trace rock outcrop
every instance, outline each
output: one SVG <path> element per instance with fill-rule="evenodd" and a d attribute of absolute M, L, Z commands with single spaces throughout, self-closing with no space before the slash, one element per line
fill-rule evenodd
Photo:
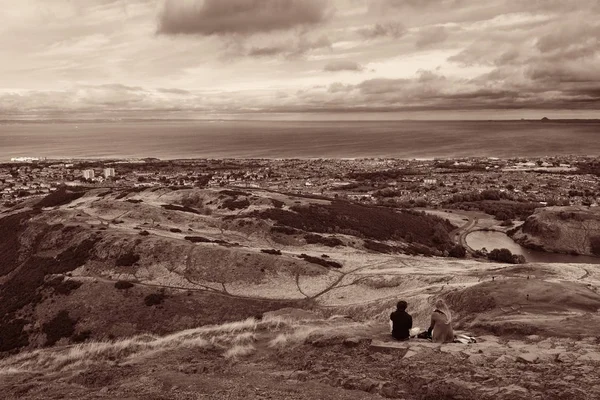
<path fill-rule="evenodd" d="M 513 239 L 525 247 L 549 252 L 569 254 L 575 254 L 593 256 L 600 256 L 600 209 L 587 207 L 550 207 L 539 209 L 525 221 L 523 225 L 512 234 Z"/>

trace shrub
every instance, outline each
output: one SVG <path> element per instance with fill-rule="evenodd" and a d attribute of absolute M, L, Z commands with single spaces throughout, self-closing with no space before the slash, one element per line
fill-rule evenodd
<path fill-rule="evenodd" d="M 134 286 L 134 284 L 130 282 L 126 281 L 120 281 L 122 280 L 118 281 L 114 284 L 114 287 L 119 290 L 123 290 L 128 289 Z"/>
<path fill-rule="evenodd" d="M 224 208 L 234 211 L 232 210 L 244 209 L 250 206 L 250 203 L 248 199 L 243 199 L 239 200 L 230 198 L 225 200 L 224 200 L 222 204 L 222 208 Z"/>
<path fill-rule="evenodd" d="M 366 239 L 364 242 L 364 247 L 369 250 L 381 253 L 389 254 L 402 252 L 401 248 L 397 246 L 393 246 L 378 242 Z"/>
<path fill-rule="evenodd" d="M 263 253 L 275 255 L 280 255 L 282 254 L 280 250 L 272 249 L 264 249 L 260 251 Z"/>
<path fill-rule="evenodd" d="M 506 263 L 517 264 L 525 263 L 526 261 L 523 255 L 513 255 L 509 249 L 503 248 L 501 249 L 494 249 L 489 252 L 487 256 L 489 260 Z"/>
<path fill-rule="evenodd" d="M 52 346 L 62 338 L 67 338 L 73 335 L 77 321 L 70 318 L 69 314 L 66 310 L 62 310 L 51 320 L 43 324 L 42 330 L 46 335 L 46 346 Z"/>
<path fill-rule="evenodd" d="M 84 342 L 90 338 L 92 334 L 93 333 L 89 330 L 86 330 L 79 333 L 73 335 L 71 339 L 74 343 L 80 343 Z"/>
<path fill-rule="evenodd" d="M 134 199 L 128 199 L 125 201 L 130 203 L 137 204 L 144 202 L 142 201 L 144 200 Z"/>
<path fill-rule="evenodd" d="M 337 262 L 328 260 L 325 260 L 321 258 L 310 256 L 306 254 L 301 254 L 299 257 L 311 263 L 323 266 L 327 268 L 334 268 L 338 269 L 343 267 L 341 264 Z"/>
<path fill-rule="evenodd" d="M 325 237 L 320 235 L 314 234 L 308 234 L 304 236 L 304 238 L 308 244 L 322 244 L 329 247 L 343 246 L 344 244 L 340 239 L 333 237 Z"/>
<path fill-rule="evenodd" d="M 158 293 L 153 293 L 148 295 L 144 298 L 144 302 L 146 306 L 149 306 L 158 305 L 162 303 L 166 297 L 164 293 L 160 292 Z"/>
<path fill-rule="evenodd" d="M 285 226 L 275 226 L 271 228 L 271 233 L 280 233 L 288 235 L 294 235 L 302 232 L 297 229 Z"/>
<path fill-rule="evenodd" d="M 69 279 L 69 280 L 62 281 L 62 282 L 55 286 L 54 287 L 54 291 L 59 294 L 64 295 L 68 295 L 73 291 L 77 289 L 82 286 L 83 283 L 79 281 Z"/>
<path fill-rule="evenodd" d="M 129 252 L 122 255 L 117 258 L 116 262 L 116 266 L 131 266 L 138 262 L 140 259 L 140 255 Z"/>
<path fill-rule="evenodd" d="M 170 228 L 170 232 L 175 233 L 181 233 L 182 231 L 181 229 L 177 228 Z"/>
<path fill-rule="evenodd" d="M 140 232 L 139 231 L 139 235 L 143 236 L 147 236 L 151 234 L 148 231 L 144 230 Z"/>
<path fill-rule="evenodd" d="M 198 236 L 185 236 L 185 238 L 184 239 L 189 241 L 193 243 L 213 243 L 214 241 L 210 239 L 204 237 Z"/>
<path fill-rule="evenodd" d="M 450 257 L 459 258 L 464 258 L 466 255 L 466 250 L 464 246 L 460 245 L 457 245 L 450 249 L 449 254 Z"/>

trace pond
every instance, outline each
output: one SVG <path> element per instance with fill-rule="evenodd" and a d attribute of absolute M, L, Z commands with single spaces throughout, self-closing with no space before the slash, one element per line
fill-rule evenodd
<path fill-rule="evenodd" d="M 514 254 L 520 254 L 524 255 L 528 262 L 563 263 L 581 263 L 600 264 L 600 258 L 588 256 L 578 256 L 544 252 L 527 249 L 521 246 L 504 233 L 495 231 L 476 231 L 466 235 L 466 242 L 472 249 L 477 250 L 485 248 L 489 251 L 494 249 L 507 248 Z"/>

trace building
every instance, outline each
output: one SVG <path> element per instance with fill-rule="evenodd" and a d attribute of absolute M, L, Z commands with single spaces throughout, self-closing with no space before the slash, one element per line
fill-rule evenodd
<path fill-rule="evenodd" d="M 114 168 L 105 168 L 104 171 L 104 177 L 106 178 L 113 177 L 115 176 L 115 172 Z"/>
<path fill-rule="evenodd" d="M 83 177 L 86 179 L 93 179 L 95 176 L 94 170 L 90 169 L 88 170 L 84 170 L 83 173 Z"/>

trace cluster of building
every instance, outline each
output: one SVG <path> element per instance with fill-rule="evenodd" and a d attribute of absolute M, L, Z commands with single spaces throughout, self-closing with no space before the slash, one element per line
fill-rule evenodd
<path fill-rule="evenodd" d="M 215 160 L 189 160 L 163 161 L 154 159 L 140 160 L 85 161 L 81 160 L 44 160 L 29 158 L 20 158 L 11 163 L 0 165 L 0 194 L 6 202 L 50 192 L 61 185 L 72 185 L 94 187 L 140 187 L 169 186 L 214 187 L 235 186 L 261 188 L 279 191 L 350 199 L 370 203 L 394 203 L 404 206 L 418 205 L 435 206 L 443 204 L 458 193 L 488 190 L 508 191 L 513 198 L 549 204 L 570 204 L 597 205 L 600 197 L 600 181 L 598 176 L 580 173 L 576 165 L 584 159 L 575 157 L 524 159 L 469 158 L 453 160 L 343 159 Z"/>

